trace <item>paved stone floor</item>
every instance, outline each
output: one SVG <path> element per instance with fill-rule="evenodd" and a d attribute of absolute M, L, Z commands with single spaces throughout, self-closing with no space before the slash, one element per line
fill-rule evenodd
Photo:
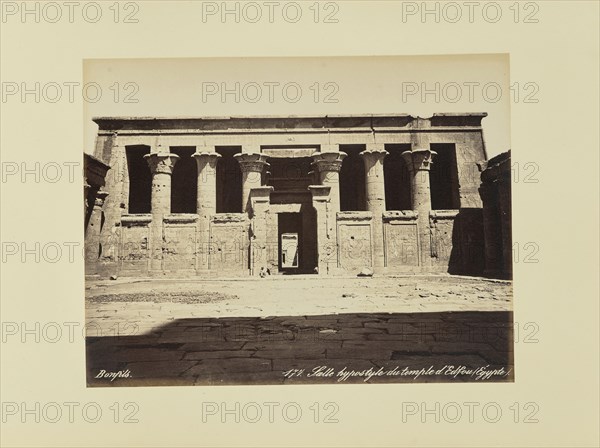
<path fill-rule="evenodd" d="M 335 279 L 276 277 L 266 279 L 194 280 L 124 280 L 88 282 L 86 294 L 87 352 L 88 385 L 93 386 L 326 383 L 477 381 L 512 381 L 514 377 L 512 350 L 512 284 L 506 282 L 447 276 L 412 276 L 395 278 Z"/>

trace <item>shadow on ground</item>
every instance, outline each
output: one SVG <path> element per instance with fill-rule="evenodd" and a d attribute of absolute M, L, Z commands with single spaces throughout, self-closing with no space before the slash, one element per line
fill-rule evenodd
<path fill-rule="evenodd" d="M 87 386 L 129 386 L 275 384 L 388 383 L 493 381 L 498 382 L 514 382 L 513 355 L 513 316 L 511 312 L 436 312 L 432 313 L 382 313 L 303 316 L 202 318 L 177 319 L 147 334 L 105 337 L 87 337 Z M 364 376 L 352 376 L 343 381 L 340 372 L 370 372 L 381 372 L 368 379 Z M 477 379 L 475 369 L 499 372 L 487 379 Z M 122 378 L 98 377 L 102 372 L 121 372 Z"/>

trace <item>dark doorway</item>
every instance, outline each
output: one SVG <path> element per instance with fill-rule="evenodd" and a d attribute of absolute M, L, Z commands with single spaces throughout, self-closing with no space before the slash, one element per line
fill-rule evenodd
<path fill-rule="evenodd" d="M 171 198 L 171 213 L 188 213 L 190 214 L 197 213 L 197 169 L 196 162 L 192 156 L 195 151 L 195 147 L 171 147 L 170 152 L 180 156 L 174 167 L 172 175 Z"/>
<path fill-rule="evenodd" d="M 304 239 L 301 213 L 280 213 L 278 216 L 278 237 L 279 245 L 278 249 L 279 259 L 278 264 L 279 272 L 286 274 L 300 273 L 302 271 L 301 266 L 304 254 L 303 247 Z"/>
<path fill-rule="evenodd" d="M 341 211 L 366 211 L 365 181 L 365 169 L 364 162 L 360 153 L 365 149 L 364 145 L 342 145 L 339 149 L 348 155 L 343 161 L 340 173 L 340 203 Z"/>
<path fill-rule="evenodd" d="M 411 144 L 393 144 L 391 145 L 386 145 L 386 149 L 389 153 L 384 160 L 384 173 L 386 210 L 412 210 L 411 195 L 411 181 L 409 172 L 404 159 L 401 154 L 405 151 L 411 150 Z"/>
<path fill-rule="evenodd" d="M 234 157 L 235 154 L 241 153 L 241 147 L 235 147 L 221 146 L 216 148 L 216 152 L 221 155 L 217 163 L 216 174 L 216 187 L 217 191 L 216 206 L 217 213 L 242 213 L 242 174 L 239 164 Z"/>
<path fill-rule="evenodd" d="M 431 200 L 433 210 L 444 210 L 459 209 L 460 205 L 456 151 L 454 144 L 431 144 L 431 150 L 438 154 L 434 157 L 431 166 L 430 178 Z"/>
<path fill-rule="evenodd" d="M 146 214 L 151 212 L 151 195 L 152 175 L 148 164 L 144 157 L 145 155 L 150 154 L 150 147 L 145 145 L 133 145 L 131 146 L 126 146 L 127 165 L 129 182 L 128 209 L 128 213 L 133 214 Z"/>

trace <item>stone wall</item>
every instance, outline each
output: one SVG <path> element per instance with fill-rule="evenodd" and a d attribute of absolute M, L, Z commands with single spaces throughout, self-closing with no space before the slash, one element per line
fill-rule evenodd
<path fill-rule="evenodd" d="M 481 185 L 479 190 L 483 203 L 483 224 L 485 239 L 485 275 L 491 277 L 512 279 L 512 247 L 511 176 L 511 154 L 509 150 L 493 158 L 481 165 Z"/>
<path fill-rule="evenodd" d="M 291 233 L 298 232 L 300 266 L 285 273 L 318 273 L 322 275 L 355 274 L 368 267 L 377 274 L 401 272 L 444 272 L 475 275 L 483 271 L 482 193 L 479 189 L 481 181 L 477 167 L 486 158 L 481 123 L 486 114 L 436 114 L 428 119 L 399 114 L 323 117 L 184 118 L 163 119 L 123 118 L 96 118 L 99 127 L 95 155 L 110 167 L 94 219 L 85 220 L 93 223 L 96 244 L 85 244 L 90 259 L 85 270 L 102 275 L 257 275 L 262 267 L 279 274 L 279 225 L 282 214 L 296 214 L 299 222 Z M 175 214 L 171 211 L 173 170 L 180 158 L 175 152 L 182 147 L 195 148 L 193 155 L 197 162 L 196 213 Z M 241 175 L 241 208 L 238 213 L 217 213 L 217 167 L 222 147 L 234 148 Z M 340 211 L 340 171 L 346 155 L 341 147 L 359 149 L 364 165 L 365 211 Z M 398 187 L 410 189 L 411 210 L 386 211 L 386 191 L 384 161 L 389 152 L 390 148 L 406 148 L 400 155 L 410 176 L 410 184 Z M 456 165 L 452 167 L 453 210 L 432 210 L 429 172 L 436 159 L 436 145 L 443 145 L 455 153 Z M 129 214 L 130 183 L 127 153 L 133 148 L 142 148 L 151 174 L 151 213 Z M 282 158 L 302 158 L 307 172 L 293 182 L 280 179 L 275 186 L 264 184 L 282 163 Z M 486 222 L 499 213 L 498 231 L 489 226 L 485 233 L 506 232 L 508 212 L 498 212 L 500 205 L 487 209 Z M 506 193 L 492 193 L 503 201 L 502 211 L 507 207 Z M 486 255 L 507 252 L 486 246 Z"/>
<path fill-rule="evenodd" d="M 383 216 L 384 239 L 385 255 L 385 265 L 388 272 L 392 272 L 413 271 L 421 265 L 420 258 L 419 234 L 417 226 L 417 213 L 413 211 L 388 211 Z"/>
<path fill-rule="evenodd" d="M 204 257 L 207 251 L 209 259 L 209 271 L 227 276 L 248 275 L 249 271 L 249 223 L 246 214 L 217 214 L 211 217 L 210 228 L 210 240 L 203 253 Z"/>
<path fill-rule="evenodd" d="M 430 212 L 431 246 L 432 265 L 436 271 L 459 275 L 482 275 L 484 264 L 484 247 L 481 209 L 473 208 L 465 208 L 458 210 L 439 210 Z"/>
<path fill-rule="evenodd" d="M 381 225 L 381 219 L 378 223 L 374 223 L 373 214 L 370 212 L 337 212 L 337 242 L 338 248 L 337 255 L 339 268 L 347 273 L 357 274 L 364 268 L 373 268 L 373 225 Z"/>
<path fill-rule="evenodd" d="M 109 246 L 103 249 L 101 264 L 104 270 L 110 269 L 109 274 L 114 275 L 118 273 L 126 276 L 140 273 L 144 275 L 148 275 L 151 255 L 150 248 L 150 226 L 152 219 L 151 215 L 123 215 L 121 221 L 121 225 L 115 228 L 116 232 L 113 233 L 114 239 Z M 112 265 L 118 266 L 116 271 L 111 269 Z"/>
<path fill-rule="evenodd" d="M 205 255 L 202 249 L 202 243 L 199 239 L 198 224 L 198 215 L 192 214 L 170 214 L 164 216 L 163 223 L 162 271 L 167 273 L 194 274 L 199 264 L 197 258 Z"/>

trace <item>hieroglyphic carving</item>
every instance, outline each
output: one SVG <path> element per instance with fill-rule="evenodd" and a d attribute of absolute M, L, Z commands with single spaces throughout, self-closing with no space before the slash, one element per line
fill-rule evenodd
<path fill-rule="evenodd" d="M 215 220 L 211 222 L 210 231 L 210 242 L 207 247 L 202 249 L 209 255 L 209 268 L 217 272 L 225 272 L 245 274 L 248 272 L 248 226 L 246 222 L 240 222 L 236 219 L 231 222 L 224 222 L 221 220 Z"/>
<path fill-rule="evenodd" d="M 395 221 L 384 224 L 385 248 L 385 258 L 387 267 L 415 266 L 419 266 L 419 251 L 417 226 L 416 221 L 401 222 Z"/>
<path fill-rule="evenodd" d="M 432 237 L 431 256 L 439 264 L 446 264 L 449 262 L 453 246 L 453 236 L 456 214 L 455 212 L 446 216 L 432 216 L 430 220 L 430 226 L 432 230 Z"/>
<path fill-rule="evenodd" d="M 338 226 L 339 267 L 345 270 L 359 270 L 364 267 L 371 267 L 372 263 L 371 230 L 370 223 L 363 223 L 359 224 L 339 224 Z"/>
<path fill-rule="evenodd" d="M 168 270 L 194 270 L 196 267 L 196 225 L 173 225 L 165 224 L 163 238 L 163 269 Z"/>
<path fill-rule="evenodd" d="M 141 223 L 134 225 L 121 225 L 121 232 L 120 247 L 119 251 L 120 271 L 140 271 L 145 272 L 148 270 L 149 254 L 149 228 L 148 223 Z"/>

